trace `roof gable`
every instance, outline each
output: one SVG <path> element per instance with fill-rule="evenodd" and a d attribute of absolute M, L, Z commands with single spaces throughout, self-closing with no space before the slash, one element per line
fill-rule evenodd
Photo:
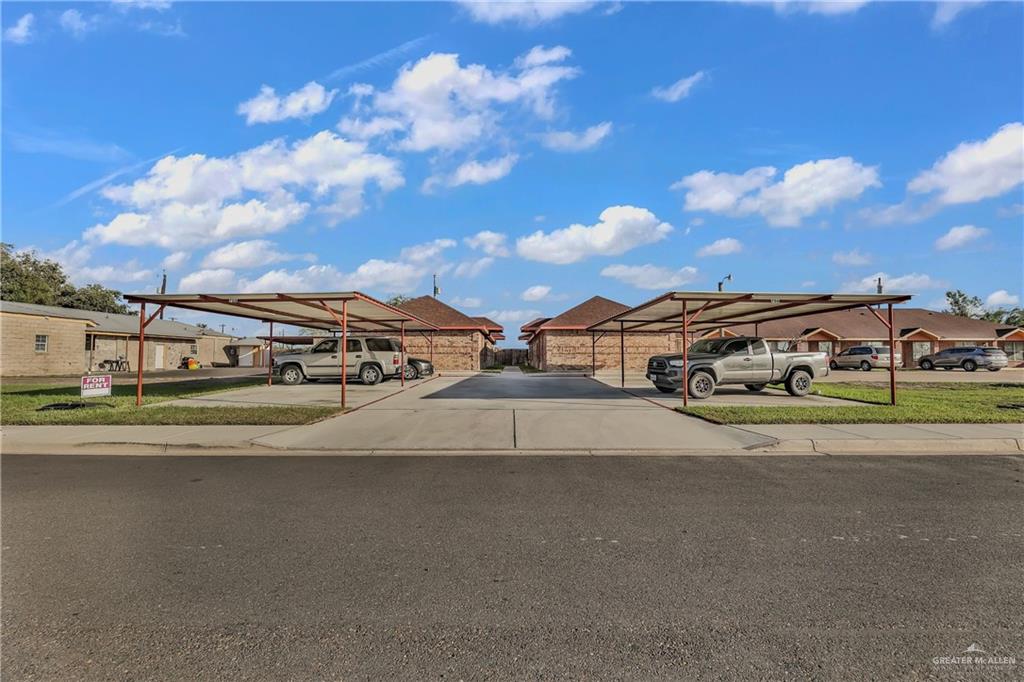
<path fill-rule="evenodd" d="M 440 328 L 455 329 L 483 329 L 484 325 L 480 322 L 468 316 L 449 305 L 442 302 L 431 296 L 426 295 L 400 303 L 397 307 L 425 321 L 433 324 Z"/>
<path fill-rule="evenodd" d="M 595 296 L 540 324 L 540 329 L 579 328 L 584 329 L 589 326 L 630 309 L 629 306 L 600 296 Z"/>

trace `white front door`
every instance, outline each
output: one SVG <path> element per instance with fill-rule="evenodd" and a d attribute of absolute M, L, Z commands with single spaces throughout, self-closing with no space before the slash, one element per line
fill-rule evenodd
<path fill-rule="evenodd" d="M 154 369 L 164 369 L 164 346 L 161 344 L 157 344 L 155 347 L 155 358 Z"/>

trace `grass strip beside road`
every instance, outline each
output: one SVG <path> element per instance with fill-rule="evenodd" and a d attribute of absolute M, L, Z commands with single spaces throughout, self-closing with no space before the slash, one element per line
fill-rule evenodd
<path fill-rule="evenodd" d="M 113 385 L 111 397 L 85 399 L 88 404 L 103 403 L 110 405 L 67 410 L 38 411 L 44 404 L 79 401 L 79 387 L 66 385 L 47 386 L 5 383 L 0 390 L 0 421 L 5 425 L 294 425 L 310 423 L 341 412 L 339 407 L 279 406 L 229 407 L 204 407 L 162 406 L 158 403 L 262 384 L 266 380 L 254 378 L 222 380 L 212 379 L 163 382 L 145 386 L 144 407 L 135 407 L 135 385 Z"/>
<path fill-rule="evenodd" d="M 721 424 L 833 424 L 888 423 L 1024 423 L 1024 409 L 1010 405 L 1024 405 L 1024 384 L 932 384 L 898 385 L 897 390 L 897 406 L 889 406 L 889 387 L 848 383 L 816 384 L 813 392 L 818 395 L 849 400 L 850 405 L 799 405 L 799 399 L 794 399 L 794 406 L 691 405 L 687 408 L 677 407 L 679 411 Z"/>

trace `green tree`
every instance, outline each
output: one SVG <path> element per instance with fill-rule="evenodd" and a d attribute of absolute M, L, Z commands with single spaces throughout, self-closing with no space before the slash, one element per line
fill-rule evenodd
<path fill-rule="evenodd" d="M 971 296 L 960 290 L 946 291 L 947 308 L 943 312 L 964 317 L 977 318 L 983 313 L 982 302 L 980 298 L 976 296 Z"/>
<path fill-rule="evenodd" d="M 56 306 L 123 314 L 131 312 L 122 301 L 120 292 L 97 284 L 90 284 L 78 289 L 73 285 L 59 263 L 48 259 L 40 259 L 35 252 L 16 252 L 13 245 L 5 243 L 0 245 L 0 298 L 9 301 Z"/>
<path fill-rule="evenodd" d="M 392 306 L 398 306 L 411 300 L 413 298 L 408 296 L 402 295 L 395 295 L 386 299 L 385 303 Z"/>

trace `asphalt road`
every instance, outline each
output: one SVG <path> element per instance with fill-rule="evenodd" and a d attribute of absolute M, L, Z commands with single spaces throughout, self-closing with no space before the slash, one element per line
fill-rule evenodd
<path fill-rule="evenodd" d="M 2 462 L 2 671 L 4 679 L 517 679 L 880 678 L 1021 679 L 1024 664 L 1024 458 L 1015 457 L 395 458 L 166 458 L 7 456 Z M 936 665 L 932 659 L 959 655 L 973 643 L 993 656 L 1016 656 L 1017 665 Z"/>

